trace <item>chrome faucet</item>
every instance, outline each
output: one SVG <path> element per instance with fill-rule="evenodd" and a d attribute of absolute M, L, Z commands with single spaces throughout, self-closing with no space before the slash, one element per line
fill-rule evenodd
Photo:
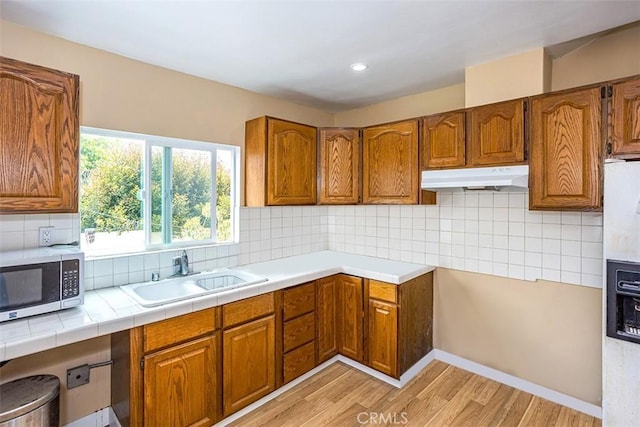
<path fill-rule="evenodd" d="M 189 264 L 188 255 L 184 249 L 181 256 L 173 258 L 173 270 L 174 276 L 187 276 L 189 273 Z"/>

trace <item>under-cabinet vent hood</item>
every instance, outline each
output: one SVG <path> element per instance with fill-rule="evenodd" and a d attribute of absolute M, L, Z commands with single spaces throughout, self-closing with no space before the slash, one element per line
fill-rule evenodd
<path fill-rule="evenodd" d="M 501 191 L 525 191 L 528 187 L 528 179 L 529 169 L 528 165 L 518 165 L 516 166 L 507 166 L 438 170 L 427 170 L 422 172 L 421 188 L 424 190 L 437 191 L 484 190 Z"/>

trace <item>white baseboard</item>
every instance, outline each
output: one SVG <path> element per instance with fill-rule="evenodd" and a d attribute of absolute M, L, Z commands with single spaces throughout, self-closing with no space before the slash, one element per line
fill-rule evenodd
<path fill-rule="evenodd" d="M 248 406 L 217 423 L 212 427 L 224 427 L 272 400 L 336 362 L 341 362 L 389 384 L 397 388 L 402 388 L 433 360 L 438 360 L 534 395 L 598 418 L 602 419 L 602 408 L 592 404 L 573 397 L 536 384 L 441 350 L 434 349 L 421 359 L 398 379 L 391 377 L 346 357 L 339 355 L 328 360 L 313 369 Z M 112 409 L 108 407 L 67 425 L 64 427 L 121 427 Z"/>
<path fill-rule="evenodd" d="M 421 370 L 427 366 L 430 362 L 434 360 L 434 351 L 431 351 L 409 369 L 398 379 L 391 377 L 351 359 L 341 355 L 335 357 L 336 360 L 353 367 L 369 375 L 387 383 L 397 388 L 401 388 L 414 378 Z"/>
<path fill-rule="evenodd" d="M 598 418 L 602 419 L 602 408 L 595 405 L 556 391 L 536 384 L 472 361 L 441 350 L 436 349 L 434 352 L 435 359 L 474 373 L 523 391 Z"/>
<path fill-rule="evenodd" d="M 65 427 L 122 427 L 111 407 L 107 407 L 94 412 L 84 417 L 65 425 Z"/>

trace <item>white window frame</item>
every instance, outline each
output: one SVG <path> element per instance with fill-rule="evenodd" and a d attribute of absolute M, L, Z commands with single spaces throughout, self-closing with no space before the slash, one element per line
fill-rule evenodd
<path fill-rule="evenodd" d="M 216 143 L 175 138 L 81 126 L 81 133 L 126 139 L 135 139 L 144 141 L 144 148 L 142 170 L 144 187 L 140 191 L 140 198 L 143 203 L 143 218 L 145 240 L 144 242 L 145 250 L 151 250 L 192 247 L 220 244 L 238 243 L 239 219 L 240 156 L 240 147 Z M 152 147 L 187 149 L 202 151 L 209 151 L 211 155 L 211 195 L 210 208 L 211 216 L 210 239 L 195 240 L 165 243 L 165 236 L 163 236 L 163 243 L 155 244 L 151 243 L 151 174 L 149 168 L 151 164 Z M 216 216 L 217 194 L 217 150 L 229 151 L 231 155 L 231 207 L 230 227 L 232 235 L 230 241 L 217 242 L 217 220 Z M 167 212 L 163 212 L 163 233 L 168 235 L 171 240 L 171 215 L 165 216 Z M 171 158 L 167 159 L 163 155 L 163 162 L 168 163 L 169 173 L 172 166 Z M 164 164 L 162 173 L 166 172 Z M 166 194 L 170 200 L 171 194 Z M 167 186 L 171 188 L 171 182 Z M 167 189 L 163 187 L 163 193 Z"/>

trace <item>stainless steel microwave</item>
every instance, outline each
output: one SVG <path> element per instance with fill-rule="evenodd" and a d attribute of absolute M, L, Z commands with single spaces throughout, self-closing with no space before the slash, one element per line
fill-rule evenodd
<path fill-rule="evenodd" d="M 80 305 L 84 302 L 84 253 L 76 248 L 62 247 L 64 248 L 41 248 L 7 252 L 0 252 L 0 322 L 50 312 Z"/>

